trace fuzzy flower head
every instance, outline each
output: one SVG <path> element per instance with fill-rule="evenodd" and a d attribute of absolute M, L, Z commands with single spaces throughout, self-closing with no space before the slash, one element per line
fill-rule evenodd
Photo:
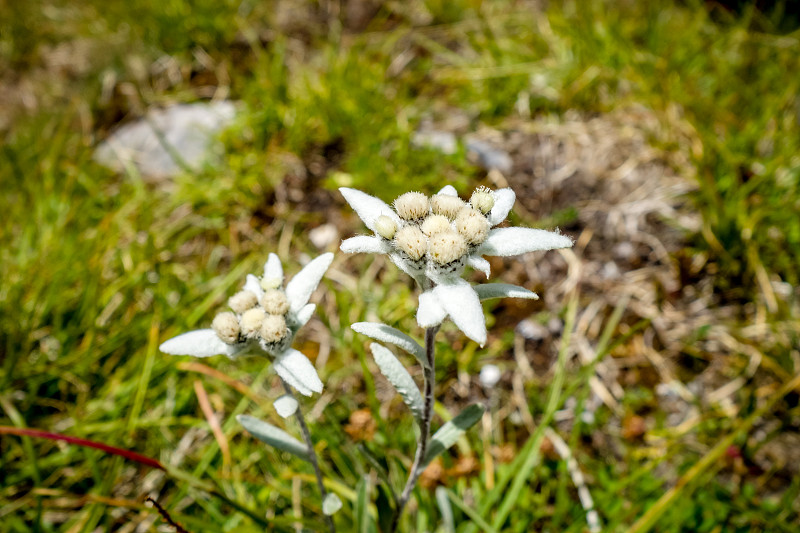
<path fill-rule="evenodd" d="M 219 313 L 212 322 L 211 328 L 192 331 L 165 341 L 160 347 L 161 352 L 173 355 L 189 355 L 197 357 L 206 357 L 223 354 L 231 358 L 250 352 L 262 352 L 274 358 L 274 367 L 279 375 L 302 394 L 309 395 L 313 392 L 321 392 L 322 384 L 311 362 L 300 352 L 291 348 L 292 341 L 300 328 L 309 320 L 316 307 L 308 301 L 333 259 L 333 254 L 327 253 L 309 262 L 285 287 L 282 265 L 277 255 L 270 254 L 261 278 L 248 274 L 243 289 L 229 298 L 228 303 L 230 310 Z"/>
<path fill-rule="evenodd" d="M 467 265 L 486 274 L 488 279 L 490 272 L 489 264 L 483 255 L 512 256 L 534 251 L 571 247 L 573 240 L 559 233 L 537 229 L 514 227 L 497 228 L 506 218 L 515 201 L 515 193 L 509 188 L 494 191 L 484 187 L 474 190 L 468 202 L 459 198 L 455 189 L 448 185 L 431 198 L 417 192 L 406 193 L 397 198 L 391 207 L 381 200 L 354 189 L 340 188 L 341 193 L 373 234 L 354 237 L 342 242 L 341 249 L 347 253 L 365 252 L 386 254 L 402 270 L 415 279 L 425 292 L 421 296 L 417 318 L 420 325 L 427 328 L 437 325 L 448 316 L 471 338 L 482 344 L 486 338 L 486 329 L 478 291 L 461 277 Z M 512 296 L 534 298 L 535 293 L 514 287 Z M 490 297 L 511 296 L 495 288 L 481 290 Z"/>

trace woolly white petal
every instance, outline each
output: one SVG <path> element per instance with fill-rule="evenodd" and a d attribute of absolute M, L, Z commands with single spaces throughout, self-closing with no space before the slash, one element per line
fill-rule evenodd
<path fill-rule="evenodd" d="M 509 256 L 519 255 L 528 252 L 572 247 L 573 243 L 571 239 L 564 235 L 539 229 L 513 227 L 492 229 L 486 240 L 481 244 L 476 253 L 482 255 Z"/>
<path fill-rule="evenodd" d="M 441 306 L 447 313 L 459 329 L 468 337 L 483 346 L 486 341 L 487 333 L 483 311 L 478 296 L 467 281 L 459 278 L 451 284 L 439 285 L 432 290 Z"/>
<path fill-rule="evenodd" d="M 400 219 L 393 209 L 381 200 L 355 189 L 341 187 L 339 190 L 349 204 L 356 212 L 361 219 L 370 230 L 376 231 L 375 224 L 375 220 L 381 215 L 385 215 L 391 218 L 398 226 L 402 226 Z"/>
<path fill-rule="evenodd" d="M 310 319 L 315 311 L 316 304 L 307 304 L 300 309 L 296 314 L 295 317 L 297 328 L 304 326 Z"/>
<path fill-rule="evenodd" d="M 248 291 L 256 295 L 259 301 L 264 293 L 264 292 L 257 277 L 249 273 L 246 277 L 246 282 L 244 288 L 245 291 Z"/>
<path fill-rule="evenodd" d="M 342 508 L 343 504 L 340 498 L 336 494 L 331 492 L 326 495 L 323 501 L 322 506 L 322 510 L 324 515 L 328 516 L 332 516 Z"/>
<path fill-rule="evenodd" d="M 375 236 L 363 236 L 363 235 L 346 239 L 341 243 L 340 248 L 344 253 L 386 253 L 390 250 L 388 245 L 382 238 Z"/>
<path fill-rule="evenodd" d="M 405 273 L 414 279 L 421 287 L 424 286 L 425 277 L 425 273 L 423 269 L 417 268 L 415 264 L 408 260 L 403 254 L 397 253 L 390 253 L 389 256 L 393 263 Z"/>
<path fill-rule="evenodd" d="M 435 295 L 430 291 L 425 291 L 419 297 L 419 307 L 417 313 L 417 321 L 420 326 L 426 328 L 439 325 L 446 317 L 447 313 L 441 305 Z"/>
<path fill-rule="evenodd" d="M 485 284 L 476 285 L 474 289 L 480 300 L 509 297 L 538 300 L 539 298 L 537 294 L 522 287 L 510 284 L 500 283 L 489 283 Z"/>
<path fill-rule="evenodd" d="M 472 268 L 485 274 L 487 279 L 489 278 L 490 274 L 490 263 L 485 259 L 476 255 L 472 255 L 467 258 L 467 264 Z"/>
<path fill-rule="evenodd" d="M 330 265 L 334 257 L 332 253 L 327 253 L 321 255 L 308 263 L 303 269 L 290 280 L 285 289 L 285 293 L 290 304 L 290 310 L 296 313 L 307 304 L 310 297 Z"/>
<path fill-rule="evenodd" d="M 298 401 L 293 397 L 287 394 L 281 396 L 273 402 L 273 406 L 282 418 L 287 418 L 295 414 L 298 407 Z"/>
<path fill-rule="evenodd" d="M 311 396 L 313 392 L 321 393 L 323 388 L 322 383 L 313 365 L 305 355 L 295 349 L 289 348 L 275 359 L 273 366 L 280 377 L 299 392 L 304 395 Z"/>
<path fill-rule="evenodd" d="M 164 353 L 172 355 L 188 355 L 203 358 L 218 355 L 226 355 L 230 357 L 238 353 L 243 349 L 243 345 L 229 345 L 222 341 L 212 329 L 202 329 L 185 333 L 177 336 L 166 341 L 160 345 L 159 349 Z"/>
<path fill-rule="evenodd" d="M 458 197 L 458 194 L 455 188 L 451 185 L 447 185 L 441 189 L 437 194 L 441 195 L 454 196 Z"/>
<path fill-rule="evenodd" d="M 494 226 L 504 221 L 515 202 L 516 197 L 514 191 L 509 188 L 504 188 L 493 192 L 495 203 L 489 214 L 488 218 L 491 225 Z"/>
<path fill-rule="evenodd" d="M 264 279 L 269 280 L 278 280 L 277 287 L 283 286 L 283 278 L 284 276 L 281 262 L 278 256 L 274 253 L 270 253 L 267 261 L 264 266 Z"/>

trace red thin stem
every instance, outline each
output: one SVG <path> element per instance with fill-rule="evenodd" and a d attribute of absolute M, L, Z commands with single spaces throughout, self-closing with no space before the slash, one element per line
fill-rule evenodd
<path fill-rule="evenodd" d="M 160 462 L 154 459 L 132 451 L 119 448 L 102 443 L 76 437 L 29 428 L 21 428 L 6 426 L 0 426 L 0 434 L 8 434 L 13 435 L 43 438 L 51 440 L 58 440 L 81 446 L 98 449 L 108 453 L 121 456 L 127 459 L 135 461 L 150 467 L 162 470 L 167 470 Z"/>

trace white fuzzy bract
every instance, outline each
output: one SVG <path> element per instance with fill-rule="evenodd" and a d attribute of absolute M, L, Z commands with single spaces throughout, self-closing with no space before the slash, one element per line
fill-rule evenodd
<path fill-rule="evenodd" d="M 479 374 L 479 380 L 482 386 L 488 389 L 492 388 L 500 381 L 502 374 L 499 368 L 493 364 L 487 364 L 482 367 Z"/>
<path fill-rule="evenodd" d="M 448 185 L 428 200 L 419 193 L 408 193 L 395 200 L 397 211 L 381 200 L 352 188 L 340 188 L 341 193 L 374 235 L 348 238 L 341 243 L 341 250 L 347 253 L 385 253 L 402 270 L 414 278 L 424 291 L 419 300 L 417 319 L 420 327 L 438 326 L 447 316 L 470 338 L 483 345 L 486 340 L 486 326 L 478 293 L 461 277 L 466 266 L 484 272 L 488 279 L 490 272 L 489 263 L 482 256 L 513 256 L 535 251 L 572 247 L 573 240 L 557 232 L 518 227 L 496 228 L 508 215 L 516 199 L 514 192 L 508 188 L 493 191 L 483 187 L 476 190 L 467 203 L 461 200 L 453 187 Z M 516 291 L 504 289 L 508 296 L 530 297 L 535 295 L 523 289 Z M 389 220 L 398 228 L 393 232 L 382 231 Z"/>
<path fill-rule="evenodd" d="M 270 254 L 261 279 L 253 275 L 247 275 L 243 291 L 237 294 L 231 306 L 235 313 L 228 312 L 222 313 L 215 319 L 213 328 L 188 332 L 168 340 L 160 345 L 160 350 L 166 354 L 202 357 L 224 355 L 233 358 L 249 352 L 261 350 L 274 358 L 273 367 L 284 380 L 304 395 L 322 392 L 322 383 L 313 365 L 304 354 L 290 347 L 297 332 L 310 318 L 315 308 L 308 300 L 333 260 L 333 254 L 326 253 L 311 261 L 282 289 L 284 279 L 282 266 L 276 254 Z"/>
<path fill-rule="evenodd" d="M 288 418 L 296 413 L 298 406 L 298 402 L 292 395 L 284 394 L 273 402 L 273 406 L 282 418 Z"/>

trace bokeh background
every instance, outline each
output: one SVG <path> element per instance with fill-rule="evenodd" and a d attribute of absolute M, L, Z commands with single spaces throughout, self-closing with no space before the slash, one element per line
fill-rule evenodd
<path fill-rule="evenodd" d="M 337 250 L 340 240 L 365 230 L 335 189 L 355 186 L 386 201 L 411 188 L 431 194 L 449 182 L 466 198 L 475 186 L 512 187 L 518 196 L 511 223 L 562 231 L 577 240 L 574 249 L 493 261 L 495 277 L 539 292 L 540 301 L 494 301 L 486 304 L 490 338 L 482 350 L 449 325 L 440 333 L 436 426 L 476 400 L 488 406 L 488 415 L 427 472 L 402 525 L 404 531 L 597 531 L 593 510 L 603 531 L 797 531 L 800 526 L 800 312 L 800 94 L 800 34 L 796 3 L 579 1 L 171 0 L 1 1 L 0 6 L 0 427 L 42 429 L 134 450 L 170 466 L 167 472 L 81 446 L 8 434 L 0 436 L 0 531 L 176 531 L 146 498 L 153 498 L 188 531 L 320 531 L 320 504 L 309 465 L 266 447 L 241 430 L 233 417 L 244 412 L 284 425 L 271 406 L 281 387 L 264 359 L 194 361 L 158 353 L 161 340 L 206 325 L 250 272 L 259 272 L 268 252 L 280 253 L 289 276 L 317 253 Z M 332 489 L 346 502 L 335 518 L 341 531 L 376 531 L 388 517 L 385 478 L 398 485 L 413 456 L 412 418 L 371 361 L 366 340 L 347 327 L 358 320 L 380 320 L 420 337 L 413 318 L 417 299 L 411 281 L 381 257 L 338 255 L 315 300 L 319 310 L 296 344 L 317 364 L 326 392 L 303 403 Z M 500 369 L 500 381 L 490 387 L 477 376 L 487 364 Z"/>

